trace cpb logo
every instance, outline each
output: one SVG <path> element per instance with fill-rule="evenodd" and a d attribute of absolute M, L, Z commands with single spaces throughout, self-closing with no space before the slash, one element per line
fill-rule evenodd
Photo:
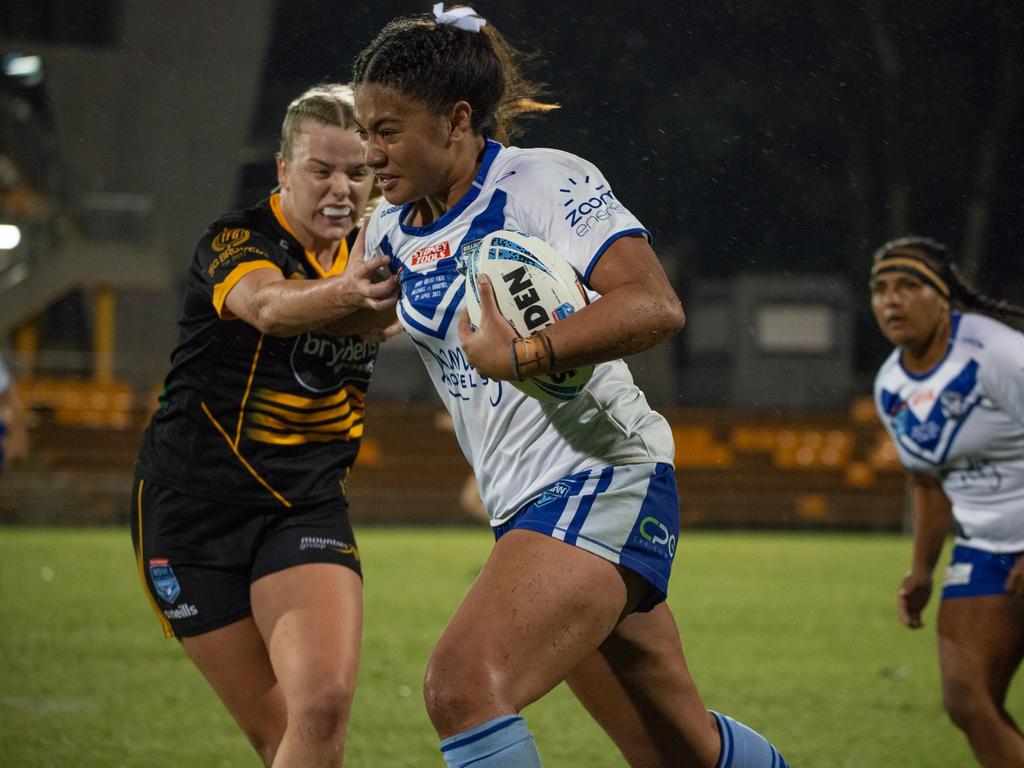
<path fill-rule="evenodd" d="M 676 544 L 676 537 L 672 535 L 665 524 L 651 516 L 647 516 L 640 523 L 639 530 L 642 537 L 653 544 L 658 545 L 665 545 L 668 551 L 670 557 L 674 557 L 674 552 Z"/>
<path fill-rule="evenodd" d="M 216 235 L 213 240 L 211 246 L 214 251 L 220 252 L 237 247 L 245 242 L 249 239 L 251 233 L 248 229 L 240 228 L 226 228 Z"/>

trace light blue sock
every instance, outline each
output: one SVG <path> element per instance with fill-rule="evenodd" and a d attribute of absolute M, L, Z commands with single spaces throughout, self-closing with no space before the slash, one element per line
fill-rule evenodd
<path fill-rule="evenodd" d="M 540 768 L 541 762 L 533 737 L 522 718 L 518 716 L 505 716 L 493 719 L 473 728 L 445 739 L 441 743 L 442 754 L 449 768 L 465 768 L 469 766 L 476 768 Z"/>
<path fill-rule="evenodd" d="M 748 727 L 725 715 L 712 711 L 718 722 L 722 745 L 721 755 L 716 768 L 789 768 L 788 764 L 775 747 L 762 736 Z"/>

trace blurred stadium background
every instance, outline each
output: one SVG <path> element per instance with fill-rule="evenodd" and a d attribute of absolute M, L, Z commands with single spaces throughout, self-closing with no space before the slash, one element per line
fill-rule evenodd
<path fill-rule="evenodd" d="M 703 0 L 680 5 L 482 0 L 476 4 L 511 40 L 542 55 L 537 71 L 563 109 L 534 124 L 520 144 L 556 146 L 585 155 L 601 165 L 621 200 L 652 228 L 656 247 L 689 312 L 686 330 L 673 342 L 631 361 L 636 379 L 675 426 L 685 525 L 896 530 L 904 523 L 903 481 L 869 400 L 872 375 L 887 350 L 867 311 L 866 272 L 870 251 L 891 236 L 917 231 L 946 241 L 962 252 L 976 284 L 1010 300 L 1024 300 L 1022 75 L 1024 11 L 1016 0 L 937 5 L 916 0 L 851 4 L 814 0 L 770 4 Z M 315 81 L 347 79 L 352 56 L 387 19 L 429 6 L 388 0 L 356 7 L 315 1 L 7 0 L 0 11 L 0 224 L 17 226 L 21 242 L 0 251 L 0 348 L 32 413 L 32 456 L 0 481 L 0 522 L 38 524 L 124 522 L 135 449 L 167 367 L 182 279 L 198 235 L 221 211 L 257 200 L 274 185 L 273 157 L 281 115 L 290 99 Z M 467 471 L 409 342 L 400 339 L 385 346 L 371 390 L 364 449 L 351 483 L 356 522 L 466 523 L 459 497 Z"/>

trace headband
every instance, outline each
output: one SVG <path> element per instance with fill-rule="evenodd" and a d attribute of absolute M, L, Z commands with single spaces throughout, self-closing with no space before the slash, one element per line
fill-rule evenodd
<path fill-rule="evenodd" d="M 896 250 L 885 255 L 873 264 L 871 272 L 872 277 L 885 272 L 895 271 L 911 275 L 932 288 L 945 299 L 950 300 L 951 292 L 947 282 L 913 251 L 901 250 Z"/>
<path fill-rule="evenodd" d="M 479 16 L 473 8 L 466 6 L 460 6 L 444 12 L 444 3 L 435 3 L 432 8 L 434 17 L 437 24 L 450 25 L 462 30 L 472 32 L 479 32 L 487 23 L 485 19 Z"/>

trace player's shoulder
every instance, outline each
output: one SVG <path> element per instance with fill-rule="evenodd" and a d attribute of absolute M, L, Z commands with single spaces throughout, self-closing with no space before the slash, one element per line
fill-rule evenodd
<path fill-rule="evenodd" d="M 1024 345 L 1024 333 L 996 319 L 984 314 L 972 312 L 965 312 L 958 316 L 957 326 L 955 339 L 957 344 L 968 345 L 981 350 L 992 351 L 1000 351 L 1008 345 L 1012 347 Z"/>
<path fill-rule="evenodd" d="M 875 376 L 874 385 L 874 390 L 877 398 L 882 389 L 888 386 L 893 386 L 894 380 L 903 377 L 902 367 L 899 364 L 900 348 L 896 347 L 890 353 L 880 366 Z"/>
<path fill-rule="evenodd" d="M 588 183 L 587 178 L 600 175 L 599 171 L 593 163 L 577 155 L 561 150 L 550 148 L 521 148 L 512 146 L 503 149 L 496 157 L 491 170 L 490 176 L 495 183 L 510 187 L 529 186 L 536 183 L 538 179 L 549 180 L 557 180 L 561 186 L 584 183 Z"/>
<path fill-rule="evenodd" d="M 269 208 L 260 204 L 247 208 L 228 212 L 221 215 L 210 224 L 200 241 L 200 247 L 220 252 L 230 248 L 235 248 L 247 243 L 262 249 L 273 249 L 278 239 L 279 229 Z"/>

